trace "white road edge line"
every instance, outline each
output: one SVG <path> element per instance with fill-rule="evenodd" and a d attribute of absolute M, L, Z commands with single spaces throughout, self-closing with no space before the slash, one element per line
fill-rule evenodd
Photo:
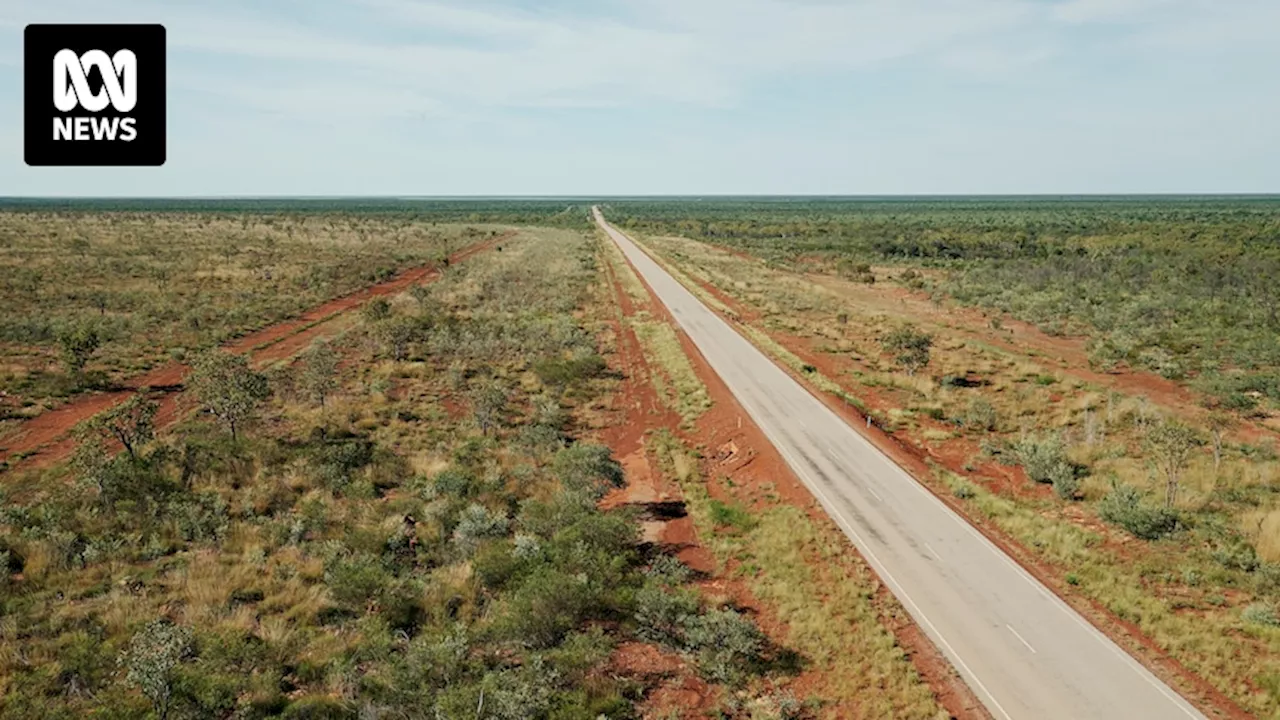
<path fill-rule="evenodd" d="M 1006 628 L 1029 650 L 1034 654 L 1037 652 L 1033 646 L 1028 642 L 1010 625 L 1006 624 Z"/>

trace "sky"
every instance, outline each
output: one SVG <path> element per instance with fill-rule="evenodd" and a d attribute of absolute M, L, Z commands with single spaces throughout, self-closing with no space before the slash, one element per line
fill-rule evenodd
<path fill-rule="evenodd" d="M 0 160 L 0 196 L 474 195 L 1280 193 L 1280 1 L 1271 0 L 467 0 L 3 0 L 0 4 Z M 168 161 L 161 168 L 27 168 L 22 158 L 22 32 L 32 22 L 160 22 L 168 36 Z"/>

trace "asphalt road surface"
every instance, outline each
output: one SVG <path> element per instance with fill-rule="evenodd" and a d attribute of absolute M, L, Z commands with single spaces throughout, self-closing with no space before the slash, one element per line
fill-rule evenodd
<path fill-rule="evenodd" d="M 1172 720 L 1205 717 L 1090 624 L 842 420 L 692 294 L 627 237 L 608 224 L 596 208 L 595 219 L 614 240 L 751 416 L 920 626 L 957 669 L 995 719 L 1040 720 L 1063 718 L 1134 720 Z"/>

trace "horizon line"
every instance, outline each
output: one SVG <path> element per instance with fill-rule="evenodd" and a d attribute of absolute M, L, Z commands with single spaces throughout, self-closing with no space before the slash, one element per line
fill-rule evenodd
<path fill-rule="evenodd" d="M 135 195 L 0 195 L 0 202 L 25 201 L 113 200 L 117 201 L 174 200 L 475 200 L 548 200 L 677 199 L 797 198 L 830 199 L 1005 198 L 1253 198 L 1280 199 L 1280 191 L 1272 192 L 1109 192 L 1012 193 L 749 193 L 611 194 L 565 194 L 561 195 L 507 194 L 412 195 L 400 194 L 372 194 L 364 195 L 342 194 L 293 194 Z"/>

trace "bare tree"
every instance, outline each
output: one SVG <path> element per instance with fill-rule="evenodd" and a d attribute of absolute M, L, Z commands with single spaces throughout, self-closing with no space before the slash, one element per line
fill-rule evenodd
<path fill-rule="evenodd" d="M 1209 427 L 1214 459 L 1214 470 L 1216 475 L 1220 470 L 1223 452 L 1223 447 L 1226 434 L 1236 425 L 1236 419 L 1227 413 L 1215 412 L 1209 416 Z"/>
<path fill-rule="evenodd" d="M 1176 502 L 1182 475 L 1190 461 L 1193 450 L 1199 443 L 1199 438 L 1195 430 L 1175 421 L 1166 421 L 1152 426 L 1147 433 L 1146 444 L 1158 469 L 1165 478 L 1166 486 L 1166 507 L 1172 508 Z"/>

